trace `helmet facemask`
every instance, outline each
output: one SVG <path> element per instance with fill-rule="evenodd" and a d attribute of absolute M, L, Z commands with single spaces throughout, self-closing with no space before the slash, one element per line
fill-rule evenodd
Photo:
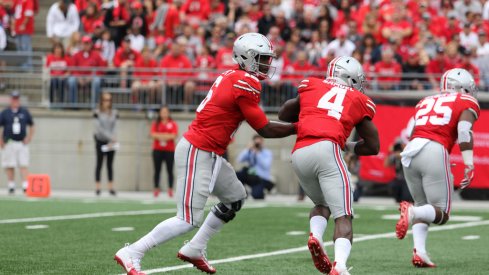
<path fill-rule="evenodd" d="M 252 50 L 249 50 L 249 55 L 253 56 L 253 60 L 254 61 L 250 62 L 249 68 L 245 68 L 248 72 L 252 73 L 261 80 L 265 79 L 270 78 L 274 75 L 276 68 L 270 65 L 275 57 L 273 53 L 268 54 L 262 53 L 258 53 Z"/>
<path fill-rule="evenodd" d="M 365 75 L 364 74 L 360 74 L 358 77 L 358 79 L 350 78 L 349 77 L 350 85 L 350 86 L 363 93 L 365 93 L 366 79 Z"/>
<path fill-rule="evenodd" d="M 462 92 L 463 93 L 471 95 L 475 97 L 477 95 L 478 89 L 475 83 L 476 82 L 471 82 L 468 87 L 461 87 L 460 89 Z"/>

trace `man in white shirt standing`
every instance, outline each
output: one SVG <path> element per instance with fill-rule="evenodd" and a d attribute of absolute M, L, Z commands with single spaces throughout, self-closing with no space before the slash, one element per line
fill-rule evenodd
<path fill-rule="evenodd" d="M 466 22 L 463 26 L 463 30 L 461 31 L 459 35 L 460 39 L 460 43 L 464 48 L 469 49 L 473 49 L 478 47 L 479 45 L 479 39 L 477 34 L 471 30 L 471 24 Z"/>
<path fill-rule="evenodd" d="M 329 42 L 328 46 L 323 50 L 322 55 L 323 57 L 327 55 L 331 52 L 333 52 L 335 57 L 342 56 L 351 56 L 356 47 L 354 43 L 352 41 L 348 40 L 346 34 L 347 36 L 346 31 L 342 30 L 340 30 L 337 34 L 337 39 L 333 40 L 330 44 Z"/>
<path fill-rule="evenodd" d="M 489 87 L 489 43 L 487 38 L 487 34 L 483 31 L 478 32 L 479 40 L 479 45 L 476 52 L 477 53 L 477 57 L 473 60 L 473 63 L 479 68 L 482 81 L 485 87 L 485 88 Z"/>
<path fill-rule="evenodd" d="M 66 46 L 68 40 L 74 32 L 78 31 L 80 24 L 80 20 L 77 8 L 70 0 L 62 0 L 53 4 L 50 8 L 47 17 L 46 26 L 47 36 L 53 41 L 60 41 Z"/>

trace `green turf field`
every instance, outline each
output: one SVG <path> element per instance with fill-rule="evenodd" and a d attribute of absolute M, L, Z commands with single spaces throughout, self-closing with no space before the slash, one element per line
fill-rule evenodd
<path fill-rule="evenodd" d="M 0 198 L 0 234 L 1 238 L 0 261 L 0 274 L 120 274 L 122 270 L 113 260 L 114 253 L 127 242 L 131 242 L 149 231 L 161 220 L 172 216 L 174 205 L 169 203 L 147 204 L 132 201 L 56 200 L 28 200 Z M 488 274 L 487 267 L 489 240 L 489 213 L 481 211 L 454 211 L 451 216 L 479 216 L 482 221 L 453 221 L 431 233 L 428 240 L 428 247 L 432 259 L 439 267 L 435 269 L 421 270 L 413 268 L 410 263 L 412 242 L 411 235 L 403 241 L 396 240 L 392 233 L 396 221 L 382 219 L 382 215 L 397 214 L 395 209 L 378 209 L 370 207 L 355 207 L 358 217 L 354 221 L 354 230 L 356 238 L 348 264 L 353 267 L 351 274 Z M 236 219 L 227 225 L 211 242 L 208 248 L 208 257 L 211 261 L 232 258 L 227 262 L 215 264 L 219 274 L 318 274 L 306 249 L 308 222 L 308 205 L 254 205 L 250 203 L 247 208 L 240 211 Z M 150 270 L 149 274 L 163 274 L 164 268 L 183 265 L 175 256 L 182 243 L 191 237 L 193 232 L 150 251 L 142 261 L 143 270 Z M 202 274 L 195 269 L 185 268 L 168 272 L 164 274 Z M 25 218 L 53 217 L 62 215 L 56 220 L 41 220 L 26 222 Z M 134 231 L 113 232 L 112 228 L 134 227 Z M 330 241 L 333 227 L 329 225 L 324 241 Z M 25 229 L 31 225 L 48 225 L 43 229 Z M 465 240 L 461 238 L 472 235 L 481 236 L 475 240 Z M 240 258 L 231 259 L 238 256 L 249 256 L 248 260 Z M 333 256 L 332 246 L 328 246 L 327 251 Z M 292 231 L 299 235 L 286 235 Z"/>

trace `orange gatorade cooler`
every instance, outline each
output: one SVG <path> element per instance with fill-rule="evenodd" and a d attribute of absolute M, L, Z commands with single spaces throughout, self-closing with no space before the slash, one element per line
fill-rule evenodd
<path fill-rule="evenodd" d="M 31 197 L 49 197 L 50 193 L 50 179 L 49 175 L 45 174 L 32 174 L 28 176 L 28 186 L 26 192 L 26 196 Z"/>

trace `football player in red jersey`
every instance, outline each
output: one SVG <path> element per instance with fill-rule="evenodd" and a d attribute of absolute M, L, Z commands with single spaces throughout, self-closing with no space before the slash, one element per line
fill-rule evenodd
<path fill-rule="evenodd" d="M 349 275 L 346 266 L 346 262 L 350 252 L 353 233 L 352 228 L 352 220 L 353 216 L 352 201 L 353 193 L 350 178 L 341 150 L 347 150 L 359 155 L 376 155 L 379 150 L 379 142 L 377 128 L 372 122 L 375 112 L 375 105 L 371 99 L 362 93 L 364 88 L 365 76 L 361 65 L 355 58 L 342 56 L 336 58 L 329 62 L 326 79 L 307 78 L 298 85 L 298 97 L 287 101 L 279 112 L 279 119 L 291 122 L 298 121 L 297 140 L 292 155 L 292 162 L 294 169 L 300 180 L 301 186 L 316 206 L 310 211 L 310 234 L 308 245 L 316 268 L 323 273 Z M 335 256 L 335 262 L 333 266 L 323 248 L 323 236 L 330 215 L 334 218 L 335 224 L 334 242 Z M 363 140 L 356 142 L 345 142 L 354 127 Z"/>
<path fill-rule="evenodd" d="M 465 176 L 460 185 L 462 189 L 469 185 L 474 175 L 472 126 L 481 113 L 478 102 L 472 95 L 477 91 L 474 79 L 468 71 L 458 68 L 446 71 L 440 81 L 440 94 L 424 98 L 416 105 L 415 124 L 409 143 L 401 154 L 405 177 L 411 194 L 415 202 L 414 206 L 407 202 L 401 202 L 400 206 L 401 216 L 396 226 L 396 233 L 399 240 L 404 238 L 410 225 L 412 225 L 414 248 L 412 262 L 415 267 L 435 267 L 434 263 L 429 259 L 425 246 L 429 224 L 433 223 L 441 225 L 448 221 L 451 208 L 451 197 L 453 190 L 453 178 L 450 171 L 450 159 L 449 155 L 457 139 L 465 166 Z"/>
<path fill-rule="evenodd" d="M 203 272 L 212 273 L 217 272 L 208 262 L 205 255 L 208 240 L 221 229 L 224 224 L 232 220 L 240 209 L 246 197 L 246 192 L 242 184 L 237 178 L 236 173 L 230 164 L 221 157 L 241 123 L 245 120 L 262 136 L 268 138 L 279 138 L 297 133 L 294 124 L 269 121 L 259 106 L 261 87 L 260 80 L 267 78 L 274 72 L 270 65 L 274 55 L 272 45 L 266 37 L 257 33 L 247 33 L 237 38 L 234 43 L 233 58 L 238 64 L 237 69 L 225 71 L 216 79 L 207 96 L 198 107 L 196 117 L 176 147 L 175 156 L 177 179 L 177 215 L 160 223 L 149 233 L 136 242 L 119 250 L 114 259 L 126 270 L 127 274 L 141 274 L 140 262 L 145 253 L 152 248 L 178 236 L 182 235 L 200 226 L 199 230 L 190 242 L 184 245 L 177 254 L 178 258 L 191 263 Z M 221 201 L 213 207 L 203 223 L 204 206 L 211 193 Z"/>

